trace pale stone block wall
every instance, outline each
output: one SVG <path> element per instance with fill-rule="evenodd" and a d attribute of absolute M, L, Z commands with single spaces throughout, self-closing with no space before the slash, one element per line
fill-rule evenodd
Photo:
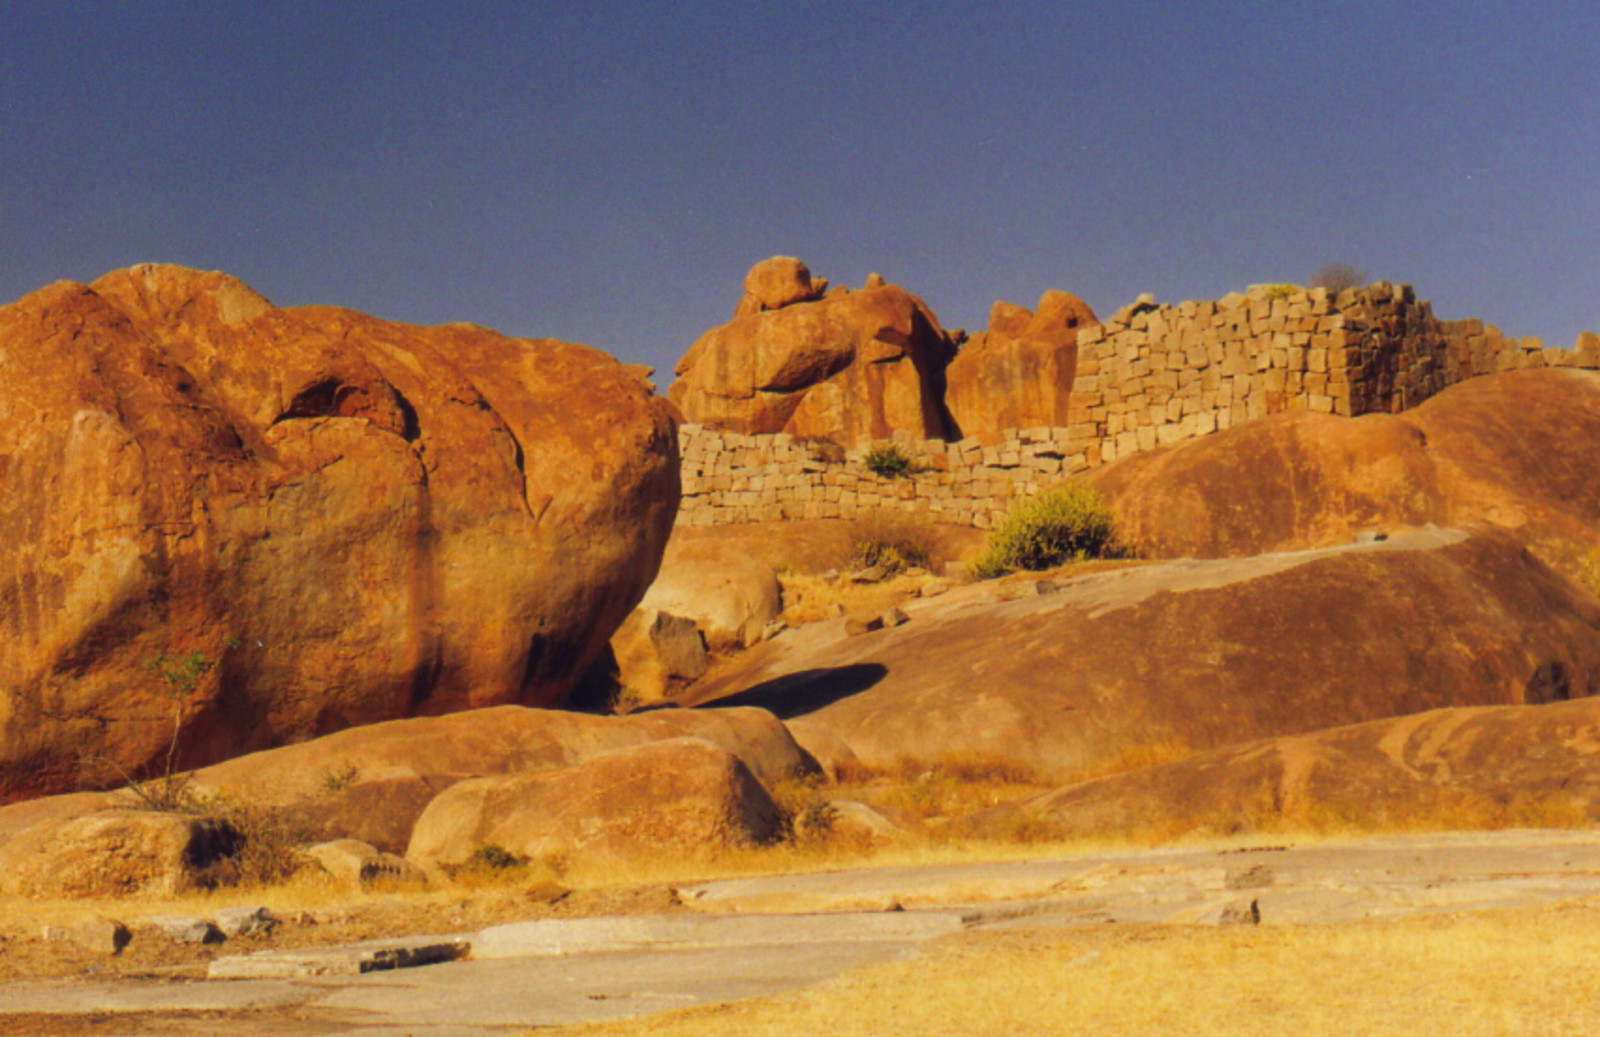
<path fill-rule="evenodd" d="M 989 528 L 1015 499 L 1117 458 L 1213 433 L 1268 414 L 1298 410 L 1349 416 L 1407 410 L 1466 377 L 1503 371 L 1550 366 L 1600 368 L 1600 340 L 1586 335 L 1575 350 L 1545 349 L 1537 339 L 1511 339 L 1478 320 L 1440 322 L 1408 286 L 1382 282 L 1336 295 L 1320 289 L 1274 298 L 1231 295 L 1218 301 L 1128 306 L 1107 321 L 1078 331 L 1078 366 L 1067 427 L 1008 430 L 1001 445 L 895 437 L 916 471 L 896 479 L 875 475 L 864 464 L 867 451 L 799 440 L 789 435 L 744 435 L 685 425 L 679 429 L 684 492 L 678 522 L 689 525 L 816 518 L 855 519 L 898 512 L 925 520 Z"/>

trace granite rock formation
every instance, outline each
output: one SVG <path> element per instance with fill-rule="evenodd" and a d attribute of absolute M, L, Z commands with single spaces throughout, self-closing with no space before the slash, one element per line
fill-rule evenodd
<path fill-rule="evenodd" d="M 178 765 L 188 767 L 373 721 L 507 703 L 559 704 L 652 581 L 679 499 L 675 434 L 667 406 L 615 360 L 593 349 L 547 340 L 517 340 L 471 325 L 414 328 L 331 307 L 278 308 L 234 278 L 176 267 L 142 266 L 112 273 L 89 285 L 59 282 L 0 309 L 0 715 L 0 802 L 161 769 L 178 720 Z M 168 680 L 146 668 L 165 656 Z"/>
<path fill-rule="evenodd" d="M 1098 322 L 1090 306 L 1066 292 L 1045 292 L 1034 313 L 1009 303 L 997 302 L 991 310 L 988 330 L 971 337 L 948 367 L 946 401 L 957 434 L 990 444 L 1002 442 L 1007 429 L 1068 426 L 1071 398 L 1078 364 L 1077 329 Z"/>
<path fill-rule="evenodd" d="M 805 265 L 775 257 L 752 270 L 736 319 L 702 334 L 680 361 L 668 395 L 687 421 L 735 431 L 763 433 L 785 432 L 847 444 L 887 438 L 897 431 L 942 438 L 949 431 L 943 405 L 944 371 L 954 348 L 929 307 L 899 286 L 885 284 L 853 291 L 837 288 L 819 298 Z"/>

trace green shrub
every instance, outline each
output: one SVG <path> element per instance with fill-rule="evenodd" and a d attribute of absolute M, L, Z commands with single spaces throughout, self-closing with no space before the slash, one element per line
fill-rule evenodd
<path fill-rule="evenodd" d="M 973 577 L 984 580 L 1020 570 L 1033 571 L 1048 569 L 1074 559 L 1109 556 L 1116 553 L 1115 518 L 1097 491 L 1079 484 L 1070 484 L 1026 499 L 1014 506 L 997 528 L 992 531 L 985 552 L 972 564 Z"/>
<path fill-rule="evenodd" d="M 913 470 L 911 460 L 900 448 L 897 444 L 891 442 L 875 446 L 865 455 L 864 465 L 875 474 L 883 478 L 894 478 L 910 474 Z"/>

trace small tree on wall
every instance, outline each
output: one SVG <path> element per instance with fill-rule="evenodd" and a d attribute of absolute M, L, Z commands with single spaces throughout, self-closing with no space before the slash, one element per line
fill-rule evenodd
<path fill-rule="evenodd" d="M 1336 262 L 1324 265 L 1313 274 L 1310 283 L 1311 288 L 1322 288 L 1332 292 L 1336 292 L 1359 287 L 1367 283 L 1367 275 L 1350 264 Z"/>

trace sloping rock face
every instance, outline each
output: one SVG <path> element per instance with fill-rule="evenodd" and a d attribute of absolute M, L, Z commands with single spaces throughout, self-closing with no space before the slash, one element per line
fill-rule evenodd
<path fill-rule="evenodd" d="M 440 716 L 393 721 L 343 731 L 311 741 L 239 757 L 193 773 L 190 789 L 201 797 L 218 796 L 232 802 L 282 809 L 288 820 L 323 839 L 355 838 L 391 853 L 404 853 L 416 820 L 432 799 L 458 782 L 472 778 L 535 773 L 573 767 L 599 754 L 669 739 L 694 738 L 715 745 L 738 759 L 758 780 L 767 785 L 816 772 L 816 763 L 799 748 L 782 723 L 761 709 L 732 709 L 712 711 L 659 710 L 618 717 L 504 706 Z M 137 802 L 127 791 L 47 797 L 0 807 L 0 850 L 24 832 Z"/>
<path fill-rule="evenodd" d="M 789 433 L 852 445 L 906 431 L 920 438 L 940 438 L 946 435 L 943 370 L 955 351 L 931 310 L 919 299 L 895 285 L 833 291 L 817 299 L 809 272 L 800 264 L 789 288 L 775 287 L 747 293 L 733 321 L 702 334 L 680 361 L 668 396 L 689 422 L 745 433 Z M 775 258 L 752 270 L 753 276 Z"/>
<path fill-rule="evenodd" d="M 940 760 L 1020 763 L 1059 781 L 1124 762 L 1450 706 L 1529 703 L 1590 695 L 1600 688 L 1600 603 L 1530 556 L 1509 534 L 1487 530 L 1417 532 L 1378 543 L 1233 560 L 1158 563 L 1047 581 L 1034 578 L 971 586 L 905 605 L 908 624 L 846 639 L 843 620 L 814 624 L 762 644 L 692 689 L 697 700 L 764 706 L 788 721 L 794 736 L 826 765 L 845 749 L 869 765 L 890 765 L 902 757 L 936 766 Z M 995 600 L 1024 590 L 1028 597 Z"/>
<path fill-rule="evenodd" d="M 1000 301 L 991 310 L 988 330 L 971 338 L 946 370 L 946 401 L 957 435 L 994 443 L 1001 442 L 1006 429 L 1069 426 L 1069 402 L 1077 370 L 1077 328 L 1098 322 L 1090 306 L 1068 293 L 1053 290 L 1043 294 L 1035 312 Z"/>
<path fill-rule="evenodd" d="M 652 581 L 679 498 L 675 436 L 668 408 L 614 360 L 592 349 L 546 340 L 514 340 L 472 325 L 414 328 L 331 307 L 280 309 L 227 275 L 147 265 L 113 273 L 90 285 L 57 283 L 0 310 L 0 734 L 0 801 L 112 780 L 164 758 L 175 712 L 181 712 L 180 767 L 375 721 L 504 703 L 558 704 Z M 215 665 L 185 686 L 147 672 L 148 661 L 197 654 Z"/>
<path fill-rule="evenodd" d="M 1091 478 L 1118 512 L 1123 532 L 1149 557 L 1227 557 L 1348 542 L 1356 532 L 1486 521 L 1514 530 L 1545 559 L 1559 565 L 1592 548 L 1600 534 L 1600 450 L 1600 373 L 1567 370 L 1535 370 L 1474 378 L 1452 387 L 1403 415 L 1369 415 L 1353 419 L 1304 413 L 1277 416 L 1107 466 Z"/>
<path fill-rule="evenodd" d="M 769 841 L 779 833 L 780 815 L 767 792 L 738 758 L 706 740 L 679 737 L 597 755 L 573 767 L 540 773 L 476 779 L 458 784 L 435 799 L 418 821 L 406 857 L 424 866 L 461 866 L 484 846 L 496 846 L 521 858 L 542 859 L 653 857 L 663 852 L 692 853 Z"/>
<path fill-rule="evenodd" d="M 1122 832 L 1130 827 L 1171 836 L 1198 830 L 1222 833 L 1284 825 L 1368 829 L 1438 827 L 1588 826 L 1600 819 L 1600 700 L 1585 699 L 1548 705 L 1445 709 L 1298 736 L 1258 741 L 1051 791 L 1035 798 L 982 811 L 961 821 L 960 830 L 977 835 L 1024 831 L 1045 838 Z"/>

